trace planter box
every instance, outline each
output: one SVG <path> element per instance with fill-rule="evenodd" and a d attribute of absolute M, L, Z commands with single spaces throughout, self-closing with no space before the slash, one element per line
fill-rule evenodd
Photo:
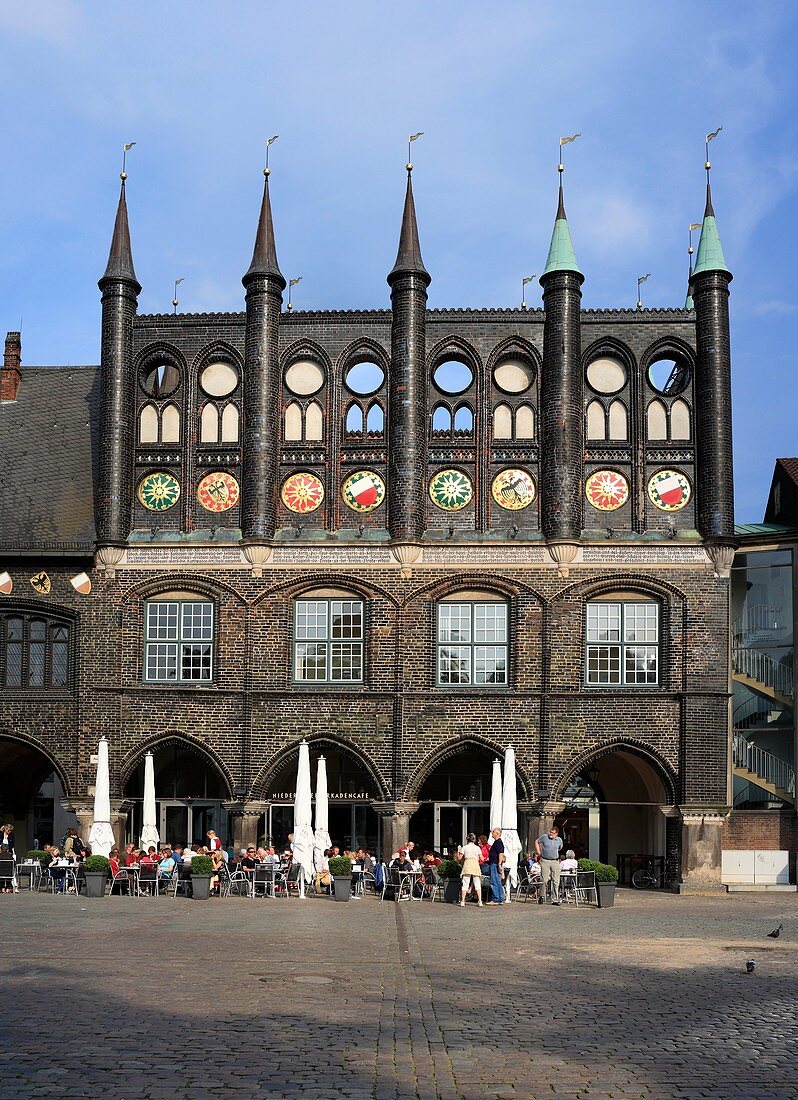
<path fill-rule="evenodd" d="M 349 902 L 351 893 L 351 875 L 347 876 L 334 876 L 334 896 L 336 901 Z"/>
<path fill-rule="evenodd" d="M 101 898 L 105 896 L 105 892 L 108 876 L 106 872 L 85 872 L 86 894 L 86 898 Z"/>
<path fill-rule="evenodd" d="M 462 887 L 462 881 L 461 877 L 445 879 L 443 893 L 445 902 L 454 903 L 459 903 Z"/>
<path fill-rule="evenodd" d="M 598 901 L 598 906 L 603 908 L 606 907 L 613 907 L 615 895 L 616 883 L 612 882 L 597 882 L 596 885 Z"/>
<path fill-rule="evenodd" d="M 209 900 L 210 892 L 211 875 L 199 874 L 197 875 L 191 874 L 192 890 L 192 897 L 196 900 Z"/>

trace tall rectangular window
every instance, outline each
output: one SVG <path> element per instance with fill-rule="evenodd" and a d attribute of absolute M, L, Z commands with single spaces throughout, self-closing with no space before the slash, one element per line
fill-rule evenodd
<path fill-rule="evenodd" d="M 587 604 L 586 643 L 586 684 L 596 686 L 646 686 L 657 685 L 659 681 L 659 606 L 656 602 L 596 601 Z"/>
<path fill-rule="evenodd" d="M 437 607 L 437 681 L 440 686 L 472 686 L 486 685 L 499 686 L 508 684 L 507 605 L 503 602 L 447 602 L 440 602 Z"/>
<path fill-rule="evenodd" d="M 211 681 L 213 673 L 213 603 L 206 601 L 165 601 L 153 600 L 146 603 L 145 624 L 145 680 L 150 682 L 193 683 Z"/>
<path fill-rule="evenodd" d="M 301 682 L 355 683 L 363 680 L 364 617 L 362 600 L 318 598 L 295 601 L 294 615 L 294 679 Z"/>
<path fill-rule="evenodd" d="M 13 614 L 0 617 L 0 685 L 8 688 L 39 689 L 62 688 L 68 686 L 70 647 L 70 626 L 56 621 L 41 619 L 29 614 Z"/>

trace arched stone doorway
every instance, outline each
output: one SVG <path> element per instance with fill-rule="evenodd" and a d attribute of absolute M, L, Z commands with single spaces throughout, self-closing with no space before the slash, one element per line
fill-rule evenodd
<path fill-rule="evenodd" d="M 412 796 L 420 805 L 409 820 L 409 838 L 422 850 L 434 850 L 443 854 L 463 843 L 468 832 L 487 835 L 490 827 L 489 814 L 493 762 L 500 754 L 476 743 L 470 743 L 449 751 L 424 773 Z M 517 773 L 516 780 L 519 801 L 527 796 Z M 523 825 L 519 821 L 519 834 L 524 835 Z"/>
<path fill-rule="evenodd" d="M 565 847 L 574 849 L 577 855 L 608 862 L 619 868 L 622 880 L 628 879 L 632 867 L 649 858 L 656 860 L 675 854 L 678 849 L 679 819 L 668 812 L 676 801 L 673 778 L 653 756 L 645 755 L 632 747 L 621 746 L 602 750 L 584 760 L 554 795 L 556 802 L 566 803 L 553 820 L 560 828 Z"/>
<path fill-rule="evenodd" d="M 226 847 L 234 841 L 231 816 L 224 804 L 232 797 L 227 780 L 210 756 L 189 742 L 173 737 L 157 743 L 149 749 L 153 752 L 154 764 L 157 823 L 162 842 L 186 845 L 205 843 L 208 829 L 213 829 Z M 144 759 L 146 750 L 142 750 L 135 758 L 123 784 L 123 794 L 129 806 L 127 840 L 137 844 L 141 833 L 144 779 Z"/>
<path fill-rule="evenodd" d="M 63 825 L 60 820 L 54 823 L 54 811 L 53 798 L 39 800 L 37 796 L 44 783 L 52 776 L 59 792 L 66 789 L 66 778 L 56 763 L 42 748 L 28 742 L 0 734 L 0 824 L 9 823 L 14 825 L 16 847 L 18 856 L 33 847 L 34 839 L 40 844 L 58 842 Z M 74 824 L 74 818 L 70 816 L 67 824 Z"/>
<path fill-rule="evenodd" d="M 381 821 L 372 804 L 383 797 L 375 777 L 355 752 L 333 741 L 315 740 L 310 743 L 311 788 L 315 795 L 318 758 L 323 755 L 326 762 L 329 814 L 329 832 L 333 843 L 343 849 L 354 850 L 362 846 L 379 853 L 381 841 Z M 288 844 L 288 834 L 293 830 L 293 811 L 299 752 L 298 745 L 287 753 L 260 786 L 260 796 L 271 805 L 262 818 L 259 838 L 268 839 L 279 851 Z"/>

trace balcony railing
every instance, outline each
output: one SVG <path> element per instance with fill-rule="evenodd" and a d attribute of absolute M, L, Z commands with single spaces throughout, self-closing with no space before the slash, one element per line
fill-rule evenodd
<path fill-rule="evenodd" d="M 766 685 L 782 696 L 791 697 L 793 693 L 793 677 L 791 664 L 775 661 L 768 655 L 755 650 L 734 646 L 732 653 L 732 659 L 734 671 Z"/>
<path fill-rule="evenodd" d="M 795 794 L 795 771 L 791 765 L 748 741 L 743 735 L 735 733 L 733 737 L 733 762 L 736 767 L 747 770 L 779 790 L 788 793 L 794 800 Z"/>

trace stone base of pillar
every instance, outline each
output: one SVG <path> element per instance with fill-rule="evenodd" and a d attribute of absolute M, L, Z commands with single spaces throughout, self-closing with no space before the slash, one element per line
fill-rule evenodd
<path fill-rule="evenodd" d="M 89 837 L 94 821 L 94 805 L 93 800 L 61 800 L 62 808 L 75 813 L 78 833 L 84 844 L 89 844 Z M 129 805 L 128 801 L 111 800 L 110 822 L 114 836 L 115 845 L 121 849 L 124 845 L 129 811 Z"/>
<path fill-rule="evenodd" d="M 681 882 L 678 887 L 679 894 L 716 894 L 727 891 L 721 880 L 721 860 L 723 825 L 730 811 L 728 806 L 681 806 L 682 835 L 681 840 Z"/>
<path fill-rule="evenodd" d="M 233 817 L 233 845 L 237 854 L 242 849 L 253 845 L 257 846 L 259 841 L 259 826 L 262 815 L 268 812 L 271 803 L 262 801 L 244 801 L 224 803 L 224 808 L 230 812 Z"/>
<path fill-rule="evenodd" d="M 373 809 L 382 819 L 382 858 L 387 862 L 393 853 L 397 851 L 400 846 L 409 840 L 409 819 L 418 809 L 421 803 L 415 802 L 387 802 L 373 804 Z"/>

